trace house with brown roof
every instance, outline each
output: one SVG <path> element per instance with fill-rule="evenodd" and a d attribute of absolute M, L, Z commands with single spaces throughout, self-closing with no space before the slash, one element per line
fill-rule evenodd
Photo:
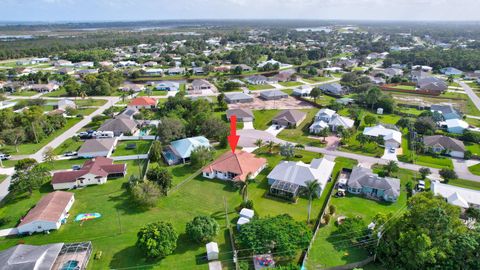
<path fill-rule="evenodd" d="M 284 110 L 278 113 L 272 120 L 272 124 L 283 126 L 295 128 L 296 127 L 302 122 L 304 121 L 307 115 L 307 113 L 301 111 L 295 110 L 291 109 L 293 110 Z"/>
<path fill-rule="evenodd" d="M 115 117 L 117 118 L 106 120 L 100 127 L 97 131 L 110 131 L 114 133 L 114 136 L 119 136 L 123 134 L 133 134 L 138 130 L 138 126 L 136 121 L 127 117 Z"/>
<path fill-rule="evenodd" d="M 155 98 L 147 97 L 137 97 L 133 99 L 132 99 L 128 105 L 127 108 L 132 109 L 132 108 L 139 109 L 151 109 L 155 108 L 157 104 L 157 100 Z"/>
<path fill-rule="evenodd" d="M 122 177 L 126 174 L 127 164 L 113 164 L 113 160 L 105 157 L 98 157 L 93 159 L 86 161 L 80 170 L 54 172 L 51 182 L 54 190 L 65 189 L 69 189 L 91 185 L 98 185 L 106 183 L 108 177 Z"/>
<path fill-rule="evenodd" d="M 42 197 L 35 207 L 30 210 L 25 217 L 22 218 L 20 223 L 17 227 L 19 234 L 31 234 L 37 232 L 41 232 L 59 229 L 61 225 L 65 223 L 68 216 L 68 213 L 74 202 L 74 193 L 61 191 L 55 191 Z"/>
<path fill-rule="evenodd" d="M 85 141 L 78 151 L 78 157 L 82 158 L 105 157 L 109 157 L 112 153 L 117 142 L 117 138 L 105 138 L 103 139 L 90 139 Z"/>
<path fill-rule="evenodd" d="M 245 108 L 239 108 L 235 109 L 230 109 L 226 111 L 227 120 L 230 121 L 232 115 L 235 115 L 237 119 L 238 122 L 252 122 L 254 119 L 254 115 L 251 109 Z"/>
<path fill-rule="evenodd" d="M 203 177 L 211 179 L 218 178 L 216 179 L 235 181 L 244 181 L 248 178 L 255 178 L 266 166 L 268 161 L 264 158 L 258 158 L 253 154 L 236 149 L 235 153 L 229 151 L 221 156 L 219 158 L 203 169 Z"/>

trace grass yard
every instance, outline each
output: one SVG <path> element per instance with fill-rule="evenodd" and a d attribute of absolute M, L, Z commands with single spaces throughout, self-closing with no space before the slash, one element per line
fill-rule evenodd
<path fill-rule="evenodd" d="M 67 95 L 66 89 L 63 87 L 60 88 L 54 91 L 47 93 L 46 93 L 41 96 L 46 97 L 66 97 Z"/>
<path fill-rule="evenodd" d="M 271 85 L 267 84 L 261 84 L 259 85 L 249 85 L 246 87 L 250 90 L 259 90 L 271 89 L 275 88 Z"/>
<path fill-rule="evenodd" d="M 8 153 L 12 155 L 21 155 L 32 154 L 36 152 L 44 146 L 54 138 L 57 137 L 73 126 L 81 120 L 78 118 L 68 118 L 67 121 L 66 125 L 62 128 L 53 132 L 53 133 L 41 140 L 38 144 L 32 143 L 28 143 L 19 145 L 18 148 L 19 149 L 18 154 L 15 150 L 15 146 L 6 146 L 1 149 L 2 152 L 4 152 Z"/>
<path fill-rule="evenodd" d="M 152 143 L 152 141 L 150 140 L 128 140 L 126 141 L 119 141 L 116 146 L 112 156 L 125 156 L 130 155 L 147 154 L 149 150 Z M 131 149 L 127 149 L 127 145 L 135 144 L 136 146 L 135 148 Z"/>
<path fill-rule="evenodd" d="M 0 183 L 2 183 L 7 177 L 7 175 L 0 174 Z"/>
<path fill-rule="evenodd" d="M 424 110 L 415 109 L 417 108 L 401 107 L 399 106 L 397 109 L 398 111 L 409 114 L 416 115 L 416 116 L 420 115 L 423 111 Z"/>
<path fill-rule="evenodd" d="M 34 91 L 18 91 L 20 92 L 15 92 L 10 95 L 15 96 L 19 96 L 28 97 L 33 96 L 38 94 L 38 92 Z"/>
<path fill-rule="evenodd" d="M 401 180 L 401 192 L 397 202 L 393 203 L 382 202 L 369 199 L 347 193 L 347 197 L 339 198 L 332 197 L 330 203 L 336 206 L 336 213 L 331 219 L 330 223 L 321 227 L 318 232 L 315 240 L 309 254 L 307 262 L 307 269 L 313 269 L 331 267 L 350 263 L 362 260 L 368 257 L 368 252 L 362 248 L 353 246 L 347 242 L 340 236 L 335 234 L 337 226 L 335 221 L 337 217 L 342 216 L 350 217 L 361 216 L 368 225 L 376 214 L 381 213 L 394 213 L 401 210 L 406 204 L 407 198 L 405 189 L 405 185 L 409 180 L 413 179 L 413 172 L 401 168 L 395 176 Z"/>
<path fill-rule="evenodd" d="M 380 157 L 382 156 L 384 152 L 384 148 L 380 147 L 376 142 L 366 142 L 368 143 L 362 145 L 356 140 L 356 136 L 361 133 L 361 131 L 357 131 L 346 143 L 346 144 L 339 147 L 337 149 L 341 151 L 356 153 L 365 155 L 369 156 Z"/>
<path fill-rule="evenodd" d="M 319 76 L 315 76 L 317 77 L 312 77 L 308 79 L 311 81 L 313 82 L 311 83 L 315 83 L 328 81 L 334 79 L 331 77 L 327 77 Z M 333 76 L 335 77 L 335 73 Z"/>
<path fill-rule="evenodd" d="M 150 96 L 166 96 L 168 92 L 169 91 L 162 91 L 156 90 L 151 92 Z M 146 92 L 145 91 L 141 91 L 138 96 L 148 96 Z"/>
<path fill-rule="evenodd" d="M 75 159 L 57 160 L 47 163 L 46 163 L 50 168 L 52 171 L 59 170 L 63 170 L 72 169 L 73 166 L 76 165 L 82 166 L 87 159 L 77 158 Z"/>
<path fill-rule="evenodd" d="M 53 151 L 56 153 L 54 154 L 61 155 L 68 151 L 77 151 L 81 146 L 84 142 L 81 140 L 79 140 L 77 141 L 72 138 L 70 138 L 65 141 Z"/>
<path fill-rule="evenodd" d="M 480 164 L 478 164 L 468 167 L 468 170 L 472 173 L 476 175 L 480 175 Z"/>
<path fill-rule="evenodd" d="M 294 129 L 287 128 L 281 131 L 277 136 L 279 139 L 311 146 L 321 146 L 325 145 L 321 141 L 321 139 L 315 139 L 309 138 L 310 134 L 309 131 L 309 127 L 312 123 L 316 113 L 318 112 L 318 109 L 304 109 L 300 111 L 303 111 L 307 113 L 306 119 L 298 126 Z"/>
<path fill-rule="evenodd" d="M 93 106 L 101 106 L 108 102 L 104 99 L 95 99 L 89 98 L 87 99 L 76 99 L 75 102 L 78 107 Z"/>
<path fill-rule="evenodd" d="M 480 116 L 480 112 L 473 102 L 468 97 L 466 104 L 466 111 L 465 113 L 469 115 Z"/>
<path fill-rule="evenodd" d="M 254 118 L 255 118 L 253 124 L 255 129 L 264 130 L 268 128 L 271 124 L 271 120 L 281 111 L 279 110 L 253 110 Z"/>
<path fill-rule="evenodd" d="M 281 82 L 277 83 L 279 84 L 286 87 L 294 87 L 298 86 L 303 85 L 303 83 L 296 81 L 289 81 L 285 82 Z"/>
<path fill-rule="evenodd" d="M 480 182 L 471 181 L 462 179 L 457 179 L 453 180 L 449 180 L 448 184 L 465 188 L 476 190 L 480 190 Z M 478 172 L 479 168 L 478 167 L 474 169 Z M 477 166 L 476 164 L 475 166 Z M 470 171 L 470 168 L 469 169 Z"/>
<path fill-rule="evenodd" d="M 433 156 L 426 154 L 417 154 L 416 152 L 414 156 L 412 152 L 408 147 L 408 140 L 405 138 L 406 134 L 402 139 L 402 143 L 403 155 L 398 156 L 399 161 L 410 163 L 414 163 L 423 166 L 442 169 L 443 168 L 449 168 L 453 169 L 453 165 L 452 161 L 449 157 L 441 156 Z M 415 161 L 413 162 L 414 157 Z"/>
<path fill-rule="evenodd" d="M 476 155 L 480 155 L 480 144 L 473 143 L 469 142 L 464 142 L 464 143 L 467 151 L 468 150 L 472 152 L 472 154 Z"/>

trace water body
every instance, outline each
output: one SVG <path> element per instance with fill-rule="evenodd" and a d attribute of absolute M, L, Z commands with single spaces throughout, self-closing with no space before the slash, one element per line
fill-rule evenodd
<path fill-rule="evenodd" d="M 297 28 L 294 30 L 301 32 L 309 32 L 307 31 L 315 32 L 319 32 L 323 31 L 324 32 L 329 33 L 333 30 L 331 28 L 327 27 L 306 27 L 302 28 Z"/>

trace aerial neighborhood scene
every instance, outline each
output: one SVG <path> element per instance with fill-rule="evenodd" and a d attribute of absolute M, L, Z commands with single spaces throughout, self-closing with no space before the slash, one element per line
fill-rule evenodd
<path fill-rule="evenodd" d="M 0 270 L 162 269 L 257 270 L 437 269 L 480 270 L 480 24 L 480 1 L 380 0 L 290 0 L 180 1 L 54 0 L 0 1 Z"/>

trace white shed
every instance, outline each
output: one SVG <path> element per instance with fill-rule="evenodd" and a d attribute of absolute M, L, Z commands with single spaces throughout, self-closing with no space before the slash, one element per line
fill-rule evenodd
<path fill-rule="evenodd" d="M 241 226 L 250 222 L 250 219 L 244 217 L 240 217 L 237 222 L 237 230 L 241 230 L 240 229 Z"/>
<path fill-rule="evenodd" d="M 254 216 L 254 210 L 249 209 L 247 208 L 243 208 L 240 212 L 240 217 L 243 217 L 248 219 L 252 219 Z"/>
<path fill-rule="evenodd" d="M 377 108 L 377 114 L 382 115 L 384 110 L 382 109 L 384 108 Z"/>
<path fill-rule="evenodd" d="M 207 259 L 210 261 L 213 260 L 217 260 L 219 255 L 219 251 L 218 244 L 215 242 L 210 242 L 206 244 L 207 255 Z"/>

